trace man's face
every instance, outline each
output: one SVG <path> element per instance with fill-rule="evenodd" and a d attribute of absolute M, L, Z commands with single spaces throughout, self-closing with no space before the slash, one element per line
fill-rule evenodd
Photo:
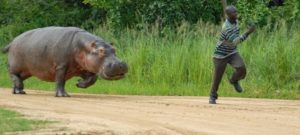
<path fill-rule="evenodd" d="M 234 20 L 238 19 L 238 14 L 236 9 L 235 8 L 231 8 L 227 10 L 227 15 L 229 19 Z"/>

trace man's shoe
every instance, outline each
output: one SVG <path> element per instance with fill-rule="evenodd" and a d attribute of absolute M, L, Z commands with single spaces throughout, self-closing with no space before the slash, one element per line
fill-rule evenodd
<path fill-rule="evenodd" d="M 211 97 L 209 99 L 209 104 L 216 104 L 216 99 Z"/>
<path fill-rule="evenodd" d="M 211 94 L 209 98 L 209 104 L 216 104 L 216 100 L 218 99 L 218 95 L 216 94 Z"/>
<path fill-rule="evenodd" d="M 243 92 L 243 88 L 241 86 L 238 82 L 234 82 L 236 83 L 231 83 L 234 87 L 237 92 L 239 93 Z"/>

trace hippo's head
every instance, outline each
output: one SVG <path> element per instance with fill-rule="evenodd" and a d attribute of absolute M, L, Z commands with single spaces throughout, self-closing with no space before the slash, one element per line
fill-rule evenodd
<path fill-rule="evenodd" d="M 86 51 L 84 51 L 81 57 L 81 65 L 84 66 L 84 69 L 97 74 L 103 78 L 109 80 L 117 80 L 123 78 L 128 71 L 128 68 L 126 63 L 122 61 L 117 58 L 115 52 L 115 48 L 110 44 L 108 44 L 102 41 L 96 41 L 89 43 L 85 44 Z"/>

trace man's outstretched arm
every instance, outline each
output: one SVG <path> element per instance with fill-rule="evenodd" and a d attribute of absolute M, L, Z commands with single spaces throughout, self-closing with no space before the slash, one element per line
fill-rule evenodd
<path fill-rule="evenodd" d="M 231 44 L 235 46 L 242 42 L 246 40 L 249 35 L 255 31 L 255 26 L 253 25 L 254 26 L 250 26 L 247 31 L 243 34 L 242 35 L 238 35 L 236 31 L 235 33 L 234 30 L 226 29 L 228 30 L 224 31 L 225 36 L 226 34 L 226 39 L 228 39 L 223 42 L 223 43 L 227 44 Z"/>

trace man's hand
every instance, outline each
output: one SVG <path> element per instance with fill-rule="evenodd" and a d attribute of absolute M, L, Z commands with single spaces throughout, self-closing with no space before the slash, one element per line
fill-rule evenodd
<path fill-rule="evenodd" d="M 256 29 L 255 25 L 253 24 L 254 25 L 249 25 L 248 27 L 247 34 L 249 34 L 253 33 Z"/>

